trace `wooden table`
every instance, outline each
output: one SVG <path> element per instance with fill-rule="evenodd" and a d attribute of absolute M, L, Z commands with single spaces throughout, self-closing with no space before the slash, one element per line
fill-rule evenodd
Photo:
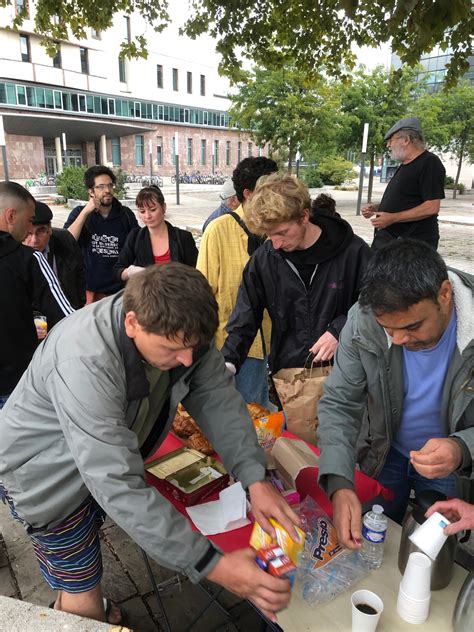
<path fill-rule="evenodd" d="M 467 574 L 466 570 L 456 564 L 452 580 L 446 588 L 432 592 L 429 616 L 426 622 L 420 625 L 409 624 L 400 618 L 396 610 L 398 591 L 401 578 L 397 563 L 401 529 L 399 525 L 390 520 L 384 551 L 384 560 L 381 568 L 371 572 L 369 576 L 328 604 L 312 608 L 303 600 L 297 584 L 293 592 L 290 608 L 278 614 L 278 625 L 287 632 L 351 632 L 351 595 L 355 590 L 367 589 L 376 593 L 384 601 L 384 609 L 376 632 L 450 632 L 452 628 L 451 620 L 458 593 Z"/>

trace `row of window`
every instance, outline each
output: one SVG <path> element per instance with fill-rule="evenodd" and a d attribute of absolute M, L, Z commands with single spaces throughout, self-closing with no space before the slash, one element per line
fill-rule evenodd
<path fill-rule="evenodd" d="M 137 166 L 145 166 L 145 139 L 143 135 L 135 135 L 135 161 Z M 120 138 L 112 138 L 112 160 L 114 165 L 121 165 Z M 194 166 L 194 145 L 193 138 L 188 138 L 186 142 L 186 162 L 188 166 Z M 219 140 L 214 140 L 212 144 L 212 154 L 211 158 L 213 167 L 218 167 L 220 163 L 220 144 Z M 163 165 L 163 138 L 158 136 L 157 141 L 155 160 L 158 166 Z M 201 139 L 200 144 L 200 166 L 206 166 L 207 162 L 207 139 Z M 231 140 L 225 141 L 225 166 L 231 166 Z M 172 162 L 175 166 L 177 154 L 176 147 L 176 140 L 173 135 L 172 140 L 171 154 Z M 243 142 L 237 141 L 237 157 L 236 164 L 242 160 L 243 146 Z M 247 154 L 249 158 L 253 155 L 253 142 L 247 142 Z M 261 155 L 260 147 L 257 154 Z"/>
<path fill-rule="evenodd" d="M 27 63 L 31 63 L 31 52 L 30 39 L 29 35 L 23 34 L 19 34 L 21 61 Z M 81 73 L 85 74 L 89 74 L 89 65 L 88 48 L 80 47 L 79 49 Z M 119 56 L 118 63 L 119 81 L 122 83 L 127 83 L 127 67 L 124 59 Z M 156 70 L 157 76 L 157 88 L 164 88 L 164 74 L 163 65 L 157 64 Z M 172 68 L 172 85 L 173 91 L 179 91 L 179 72 L 177 68 Z M 61 50 L 59 42 L 57 53 L 52 59 L 53 67 L 58 68 L 62 68 Z M 193 93 L 193 73 L 189 71 L 186 74 L 186 86 L 188 95 Z M 206 77 L 201 73 L 199 85 L 200 95 L 205 97 L 206 93 Z"/>
<path fill-rule="evenodd" d="M 197 108 L 189 108 L 153 102 L 135 101 L 110 97 L 103 95 L 94 95 L 40 87 L 0 82 L 0 104 L 15 105 L 38 108 L 43 108 L 82 113 L 130 118 L 152 121 L 175 122 L 226 128 L 230 126 L 230 118 L 227 113 L 218 111 L 210 111 Z"/>

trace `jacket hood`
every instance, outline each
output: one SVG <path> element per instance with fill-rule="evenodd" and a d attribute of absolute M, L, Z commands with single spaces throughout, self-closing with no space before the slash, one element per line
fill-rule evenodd
<path fill-rule="evenodd" d="M 310 221 L 321 228 L 323 232 L 320 241 L 320 248 L 316 248 L 317 252 L 314 263 L 323 263 L 338 256 L 343 251 L 348 247 L 354 235 L 352 228 L 349 223 L 336 214 L 333 214 L 319 209 L 317 213 L 313 214 Z"/>
<path fill-rule="evenodd" d="M 16 241 L 8 232 L 0 231 L 0 259 L 9 255 L 17 249 L 21 247 L 21 243 Z"/>

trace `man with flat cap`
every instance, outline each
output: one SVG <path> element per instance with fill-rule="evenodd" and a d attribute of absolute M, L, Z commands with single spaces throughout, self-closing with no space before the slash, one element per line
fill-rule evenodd
<path fill-rule="evenodd" d="M 409 117 L 400 120 L 386 133 L 385 140 L 392 159 L 401 163 L 389 183 L 379 204 L 369 204 L 362 208 L 363 216 L 371 219 L 375 232 L 372 248 L 377 249 L 394 239 L 407 238 L 419 239 L 429 244 L 436 249 L 439 241 L 439 233 L 437 216 L 440 208 L 440 202 L 444 197 L 444 187 L 445 169 L 438 157 L 426 149 L 419 118 Z"/>
<path fill-rule="evenodd" d="M 66 229 L 52 228 L 51 223 L 53 214 L 49 206 L 42 202 L 36 200 L 35 211 L 35 216 L 32 222 L 31 230 L 27 234 L 23 243 L 42 253 L 50 265 L 58 279 L 61 287 L 74 309 L 80 309 L 86 302 L 84 261 L 82 253 L 75 239 Z"/>

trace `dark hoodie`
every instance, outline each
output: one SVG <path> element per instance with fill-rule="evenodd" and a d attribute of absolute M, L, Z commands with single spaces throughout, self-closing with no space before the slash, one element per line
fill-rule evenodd
<path fill-rule="evenodd" d="M 355 236 L 350 225 L 338 216 L 330 213 L 319 212 L 310 220 L 322 228 L 322 234 L 316 243 L 308 249 L 289 253 L 274 249 L 270 240 L 261 246 L 250 259 L 244 271 L 235 307 L 226 328 L 229 334 L 222 350 L 226 360 L 239 368 L 246 358 L 249 349 L 261 323 L 263 310 L 267 309 L 272 322 L 272 333 L 269 363 L 273 374 L 281 368 L 302 367 L 307 359 L 310 348 L 327 330 L 337 338 L 345 323 L 348 310 L 357 300 L 362 279 L 370 254 L 370 247 L 360 238 Z"/>
<path fill-rule="evenodd" d="M 33 318 L 33 305 L 46 316 L 49 329 L 66 315 L 74 311 L 61 289 L 59 283 L 47 261 L 40 253 L 18 242 L 8 233 L 0 231 L 0 350 L 0 395 L 9 395 L 12 391 L 29 363 L 38 344 Z"/>
<path fill-rule="evenodd" d="M 99 212 L 93 212 L 87 217 L 78 242 L 84 257 L 86 277 L 86 290 L 108 294 L 113 294 L 122 288 L 123 284 L 115 278 L 114 266 L 131 230 L 138 227 L 137 219 L 131 210 L 120 203 L 117 199 L 113 198 L 112 207 L 107 217 L 103 217 Z M 73 209 L 64 225 L 66 230 L 77 218 L 84 206 L 78 206 Z"/>

